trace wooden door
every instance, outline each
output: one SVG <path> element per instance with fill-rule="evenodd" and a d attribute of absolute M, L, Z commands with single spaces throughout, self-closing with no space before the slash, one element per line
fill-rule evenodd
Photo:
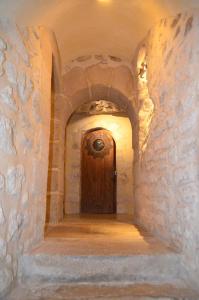
<path fill-rule="evenodd" d="M 100 213 L 105 214 L 116 213 L 116 199 L 115 194 L 116 188 L 115 165 L 115 143 L 109 131 L 103 129 L 99 129 L 94 131 L 86 133 L 83 139 L 82 144 L 82 155 L 81 178 L 81 213 L 93 213 L 97 214 Z"/>

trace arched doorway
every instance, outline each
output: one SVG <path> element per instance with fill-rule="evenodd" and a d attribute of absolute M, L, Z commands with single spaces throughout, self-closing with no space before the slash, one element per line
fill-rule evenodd
<path fill-rule="evenodd" d="M 99 213 L 110 214 L 116 213 L 116 158 L 115 154 L 116 150 L 114 139 L 109 131 L 104 129 L 95 129 L 84 134 L 82 141 L 81 154 L 82 157 L 81 162 L 81 213 L 93 213 L 97 214 Z"/>
<path fill-rule="evenodd" d="M 87 102 L 79 107 L 72 115 L 66 126 L 65 145 L 65 188 L 64 201 L 65 215 L 78 214 L 81 212 L 81 202 L 82 184 L 81 180 L 82 176 L 81 172 L 82 168 L 82 144 L 84 137 L 87 133 L 93 133 L 98 129 L 106 129 L 113 139 L 115 143 L 115 163 L 117 171 L 117 193 L 115 193 L 116 208 L 117 214 L 133 214 L 134 205 L 133 198 L 133 172 L 134 152 L 132 146 L 132 129 L 130 121 L 126 112 L 124 111 L 110 109 L 107 104 L 112 105 L 116 108 L 114 103 L 111 103 L 104 100 Z M 99 106 L 103 104 L 103 108 L 106 107 L 106 111 L 98 111 Z M 106 185 L 110 185 L 108 180 Z"/>
<path fill-rule="evenodd" d="M 111 65 L 100 62 L 91 60 L 86 68 L 71 66 L 70 71 L 66 71 L 63 76 L 63 92 L 60 94 L 56 94 L 54 105 L 54 113 L 53 148 L 51 152 L 52 162 L 52 173 L 51 180 L 53 184 L 49 192 L 50 198 L 50 212 L 49 223 L 55 223 L 62 220 L 65 215 L 79 214 L 81 210 L 81 143 L 82 137 L 90 128 L 103 127 L 110 131 L 115 141 L 117 150 L 117 193 L 116 197 L 117 209 L 117 214 L 133 214 L 134 210 L 134 203 L 133 199 L 134 189 L 134 171 L 133 167 L 137 158 L 138 134 L 138 126 L 137 117 L 134 104 L 134 81 L 131 69 L 125 64 L 111 61 Z M 114 106 L 109 103 L 104 103 L 104 101 L 111 102 L 120 108 L 115 110 Z M 97 106 L 96 113 L 92 110 Z M 93 107 L 93 101 L 97 103 Z"/>

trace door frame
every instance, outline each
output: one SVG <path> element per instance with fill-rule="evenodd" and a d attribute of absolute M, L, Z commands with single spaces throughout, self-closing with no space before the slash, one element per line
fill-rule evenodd
<path fill-rule="evenodd" d="M 113 202 L 114 208 L 114 213 L 112 214 L 117 214 L 117 182 L 116 159 L 116 144 L 111 132 L 111 131 L 103 127 L 96 127 L 85 131 L 82 135 L 81 140 L 81 145 L 80 162 L 81 160 L 80 169 L 80 208 L 79 210 L 81 214 L 82 212 L 81 213 L 82 197 L 82 175 L 83 155 L 83 145 L 84 139 L 86 134 L 100 130 L 104 130 L 108 132 L 112 138 L 114 146 L 113 156 L 113 164 L 114 172 L 113 177 L 114 175 L 114 179 L 113 188 L 114 186 L 113 193 L 113 198 L 114 204 Z"/>

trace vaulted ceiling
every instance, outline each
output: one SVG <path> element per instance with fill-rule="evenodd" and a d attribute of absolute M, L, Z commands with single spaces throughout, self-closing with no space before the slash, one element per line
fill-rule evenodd
<path fill-rule="evenodd" d="M 192 8 L 199 8 L 199 0 L 0 0 L 0 14 L 4 16 L 9 14 L 16 15 L 20 15 L 20 21 L 22 11 L 26 22 L 31 22 L 49 27 L 55 32 L 60 50 L 63 64 L 79 56 L 91 54 L 108 54 L 130 60 L 136 47 L 146 34 L 153 24 L 165 16 L 174 15 L 179 12 Z"/>

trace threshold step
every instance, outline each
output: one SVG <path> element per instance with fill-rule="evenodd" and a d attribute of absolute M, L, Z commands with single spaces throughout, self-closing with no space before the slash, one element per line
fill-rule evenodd
<path fill-rule="evenodd" d="M 48 282 L 85 283 L 121 282 L 142 283 L 171 283 L 179 279 L 182 273 L 180 259 L 180 255 L 175 253 L 142 255 L 143 254 L 135 255 L 137 254 L 127 256 L 123 255 L 106 256 L 94 255 L 85 256 L 59 255 L 54 255 L 46 253 L 34 253 L 32 254 L 27 254 L 22 256 L 19 263 L 19 277 L 21 278 L 21 282 L 25 282 L 33 280 Z"/>
<path fill-rule="evenodd" d="M 67 285 L 41 284 L 36 284 L 32 282 L 28 285 L 21 285 L 15 288 L 13 291 L 5 300 L 74 300 L 92 300 L 96 299 L 111 300 L 199 300 L 199 294 L 189 288 L 182 287 L 180 288 L 173 285 L 157 285 L 141 284 L 111 285 L 105 285 L 71 284 Z"/>

